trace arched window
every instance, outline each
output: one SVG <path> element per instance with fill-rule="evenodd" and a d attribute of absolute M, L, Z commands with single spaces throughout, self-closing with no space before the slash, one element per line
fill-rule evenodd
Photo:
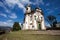
<path fill-rule="evenodd" d="M 25 9 L 28 10 L 28 8 Z"/>
<path fill-rule="evenodd" d="M 41 22 L 43 19 L 43 17 L 41 17 Z"/>
<path fill-rule="evenodd" d="M 34 16 L 35 18 L 36 21 L 36 16 Z"/>

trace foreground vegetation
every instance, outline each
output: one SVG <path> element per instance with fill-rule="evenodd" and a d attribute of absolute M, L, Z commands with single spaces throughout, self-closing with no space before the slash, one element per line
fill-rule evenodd
<path fill-rule="evenodd" d="M 54 35 L 42 34 L 28 34 L 34 31 L 16 31 L 14 32 L 10 32 L 12 33 L 0 35 L 0 40 L 60 40 L 60 36 L 58 35 Z"/>

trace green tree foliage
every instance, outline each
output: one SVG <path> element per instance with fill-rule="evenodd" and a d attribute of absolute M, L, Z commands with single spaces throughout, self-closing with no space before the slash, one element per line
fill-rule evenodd
<path fill-rule="evenodd" d="M 14 22 L 13 29 L 13 31 L 17 31 L 22 29 L 21 28 L 19 24 L 19 22 Z"/>
<path fill-rule="evenodd" d="M 60 16 L 60 13 L 57 15 Z"/>
<path fill-rule="evenodd" d="M 57 21 L 55 16 L 51 15 L 47 16 L 48 21 L 51 27 L 56 27 Z"/>
<path fill-rule="evenodd" d="M 56 19 L 53 23 L 53 27 L 56 27 L 57 22 Z"/>

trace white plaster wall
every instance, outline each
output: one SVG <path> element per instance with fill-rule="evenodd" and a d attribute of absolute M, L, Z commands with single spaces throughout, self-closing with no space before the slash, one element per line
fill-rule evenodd
<path fill-rule="evenodd" d="M 34 18 L 34 29 L 37 30 L 38 29 L 37 26 L 37 21 L 35 20 L 35 16 Z M 35 11 L 34 15 L 34 17 L 35 15 L 37 20 L 37 11 L 36 13 Z"/>
<path fill-rule="evenodd" d="M 22 30 L 24 30 L 25 24 L 26 23 L 23 23 L 23 27 Z"/>
<path fill-rule="evenodd" d="M 37 24 L 35 23 L 37 23 L 35 19 L 34 22 L 34 29 L 37 29 Z"/>
<path fill-rule="evenodd" d="M 25 27 L 27 28 L 24 29 L 28 29 L 28 15 L 26 15 L 26 20 L 25 18 L 26 23 L 25 21 L 26 25 Z"/>
<path fill-rule="evenodd" d="M 44 19 L 43 15 L 41 15 L 41 13 L 36 11 L 33 15 L 33 21 L 34 22 L 30 21 L 30 15 L 29 17 L 27 13 L 25 21 L 24 27 L 25 25 L 24 29 L 30 29 L 37 30 L 38 28 L 37 24 L 37 20 L 36 21 L 35 19 L 35 15 L 36 17 L 36 19 L 38 18 L 38 15 L 41 22 L 41 17 L 43 17 L 43 21 L 41 23 L 41 29 L 43 30 L 47 29 L 45 28 Z M 32 12 L 31 11 L 31 8 L 29 6 L 27 12 L 28 13 Z M 30 26 L 30 23 L 33 23 L 34 28 L 33 29 L 31 24 Z"/>
<path fill-rule="evenodd" d="M 30 29 L 32 29 L 32 25 L 30 25 Z"/>
<path fill-rule="evenodd" d="M 43 19 L 41 23 L 41 28 L 42 30 L 46 30 L 46 28 L 44 22 L 44 17 L 42 15 Z"/>
<path fill-rule="evenodd" d="M 44 22 L 44 18 L 42 14 L 40 12 L 36 12 L 33 14 L 37 16 L 38 19 L 38 15 L 41 23 L 41 28 L 42 30 L 46 30 L 46 28 Z M 34 22 L 35 29 L 38 29 L 37 25 L 38 27 L 37 22 L 35 19 Z M 42 20 L 43 18 L 43 21 L 40 20 Z M 42 19 L 41 18 L 42 16 Z"/>

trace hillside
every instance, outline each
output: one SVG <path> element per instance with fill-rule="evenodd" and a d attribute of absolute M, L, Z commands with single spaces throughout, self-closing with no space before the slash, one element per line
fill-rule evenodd
<path fill-rule="evenodd" d="M 38 31 L 14 31 L 16 32 L 11 32 L 8 34 L 0 35 L 0 40 L 60 40 L 60 36 L 59 35 L 55 35 L 45 34 L 43 33 L 45 31 L 41 31 L 41 32 L 42 33 L 44 34 L 38 34 L 41 33 Z M 45 32 L 45 33 L 46 33 L 47 32 Z"/>

